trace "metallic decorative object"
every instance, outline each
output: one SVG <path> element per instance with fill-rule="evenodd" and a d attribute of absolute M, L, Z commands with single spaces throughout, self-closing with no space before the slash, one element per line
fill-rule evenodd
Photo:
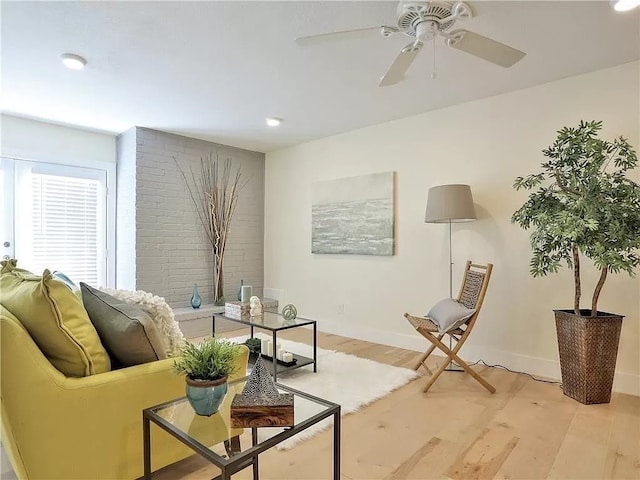
<path fill-rule="evenodd" d="M 286 427 L 294 425 L 294 395 L 290 393 L 280 393 L 263 360 L 259 356 L 241 394 L 236 394 L 232 402 L 230 412 L 231 428 L 238 428 L 263 427 L 282 426 Z"/>
<path fill-rule="evenodd" d="M 282 313 L 283 318 L 287 320 L 294 320 L 297 316 L 297 311 L 296 307 L 292 304 L 288 304 L 283 308 Z"/>

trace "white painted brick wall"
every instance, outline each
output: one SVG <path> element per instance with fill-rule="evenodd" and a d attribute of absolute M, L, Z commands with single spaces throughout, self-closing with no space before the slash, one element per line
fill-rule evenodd
<path fill-rule="evenodd" d="M 117 162 L 116 223 L 116 284 L 117 288 L 129 290 L 135 289 L 136 268 L 136 181 L 136 131 L 134 127 L 118 135 L 116 140 Z"/>
<path fill-rule="evenodd" d="M 241 279 L 252 286 L 258 295 L 262 295 L 264 254 L 264 154 L 144 128 L 136 127 L 135 132 L 136 165 L 134 178 L 135 186 L 135 287 L 162 296 L 174 307 L 188 306 L 194 284 L 197 283 L 204 304 L 212 301 L 212 257 L 209 243 L 198 219 L 184 182 L 174 161 L 174 157 L 188 176 L 190 167 L 197 175 L 201 158 L 217 151 L 221 160 L 231 158 L 234 166 L 241 165 L 243 177 L 251 179 L 240 195 L 227 245 L 224 264 L 225 298 L 235 299 Z M 126 131 L 121 137 L 123 146 L 128 139 Z"/>

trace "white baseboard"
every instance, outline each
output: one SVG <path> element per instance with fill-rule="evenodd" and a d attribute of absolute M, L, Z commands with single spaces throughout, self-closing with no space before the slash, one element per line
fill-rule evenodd
<path fill-rule="evenodd" d="M 616 371 L 614 378 L 613 390 L 616 392 L 625 393 L 636 396 L 640 396 L 640 375 L 636 375 L 628 373 Z"/>
<path fill-rule="evenodd" d="M 512 352 L 471 345 L 466 344 L 461 350 L 461 357 L 470 363 L 483 359 L 487 364 L 501 365 L 515 371 L 525 372 L 541 378 L 559 381 L 561 377 L 559 361 L 523 355 Z M 361 326 L 354 326 L 347 323 L 325 320 L 318 322 L 318 330 L 324 332 L 415 351 L 422 352 L 426 349 L 426 340 L 417 335 L 385 331 Z M 614 378 L 613 391 L 632 395 L 640 396 L 640 375 L 617 371 Z"/>

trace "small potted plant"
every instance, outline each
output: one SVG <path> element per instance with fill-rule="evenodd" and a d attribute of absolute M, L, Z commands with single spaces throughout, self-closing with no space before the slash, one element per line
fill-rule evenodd
<path fill-rule="evenodd" d="M 174 369 L 177 373 L 186 375 L 186 396 L 197 415 L 210 416 L 217 411 L 228 390 L 227 379 L 229 375 L 233 373 L 236 367 L 236 359 L 240 352 L 241 346 L 225 339 L 211 338 L 199 344 L 185 343 L 180 352 L 180 356 L 174 362 Z"/>
<path fill-rule="evenodd" d="M 247 339 L 244 343 L 248 348 L 251 356 L 254 357 L 260 355 L 261 351 L 261 338 L 252 337 Z"/>
<path fill-rule="evenodd" d="M 574 308 L 555 310 L 563 388 L 564 394 L 585 404 L 609 402 L 615 369 L 619 338 L 623 315 L 598 311 L 598 300 L 608 273 L 627 272 L 631 277 L 640 264 L 640 186 L 627 176 L 625 172 L 635 169 L 638 163 L 636 153 L 624 137 L 609 141 L 597 138 L 603 122 L 581 122 L 577 128 L 561 128 L 553 145 L 543 151 L 548 160 L 541 165 L 543 172 L 515 179 L 514 189 L 534 190 L 522 207 L 513 214 L 512 221 L 525 229 L 532 229 L 530 240 L 533 253 L 529 270 L 534 277 L 557 272 L 563 262 L 574 271 Z M 583 257 L 589 258 L 601 273 L 593 293 L 590 309 L 580 309 L 581 285 L 581 262 Z"/>

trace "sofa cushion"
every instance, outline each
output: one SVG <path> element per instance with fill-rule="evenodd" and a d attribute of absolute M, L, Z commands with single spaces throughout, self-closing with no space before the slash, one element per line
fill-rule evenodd
<path fill-rule="evenodd" d="M 57 280 L 63 283 L 81 300 L 82 300 L 80 288 L 65 274 L 59 271 L 52 272 L 52 277 Z"/>
<path fill-rule="evenodd" d="M 0 262 L 0 274 L 8 273 L 14 271 L 20 272 L 28 274 L 31 274 L 31 272 L 17 267 L 17 259 L 10 259 L 8 260 L 4 260 Z"/>
<path fill-rule="evenodd" d="M 82 299 L 91 321 L 94 325 L 105 347 L 117 364 L 125 367 L 154 361 L 167 358 L 164 346 L 159 332 L 149 315 L 140 308 L 134 305 L 130 305 L 123 301 L 81 282 Z"/>
<path fill-rule="evenodd" d="M 110 359 L 79 298 L 63 283 L 53 278 L 49 270 L 45 270 L 42 276 L 37 276 L 19 269 L 7 269 L 0 272 L 0 303 L 18 319 L 27 330 L 42 352 L 55 367 L 66 376 L 79 377 L 110 371 Z"/>
<path fill-rule="evenodd" d="M 105 288 L 101 290 L 123 301 L 128 304 L 137 306 L 146 312 L 152 319 L 161 336 L 167 355 L 171 357 L 179 355 L 180 350 L 185 341 L 185 337 L 180 329 L 179 324 L 175 319 L 173 311 L 163 298 L 141 290 L 133 291 Z"/>

